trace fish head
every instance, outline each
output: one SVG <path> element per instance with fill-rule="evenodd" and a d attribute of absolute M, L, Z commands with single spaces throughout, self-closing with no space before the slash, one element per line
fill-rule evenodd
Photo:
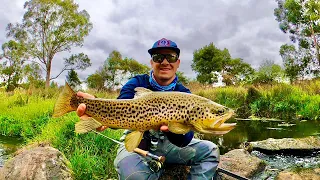
<path fill-rule="evenodd" d="M 229 119 L 233 117 L 235 114 L 234 110 L 230 108 L 220 104 L 216 103 L 212 101 L 211 100 L 208 104 L 207 108 L 209 113 L 206 115 L 208 116 L 207 118 L 216 121 L 214 122 L 219 122 L 223 121 L 224 122 Z"/>
<path fill-rule="evenodd" d="M 222 127 L 226 125 L 224 122 L 233 117 L 235 114 L 234 110 L 232 109 L 212 101 L 207 101 L 207 102 L 203 104 L 199 104 L 199 107 L 195 108 L 199 111 L 193 114 L 197 116 L 196 118 L 190 118 L 193 119 L 197 119 L 195 123 L 199 130 L 201 129 L 209 132 L 210 131 L 216 133 L 220 133 L 221 126 Z M 232 127 L 226 129 L 229 129 L 233 128 L 234 124 L 232 124 Z M 225 133 L 224 127 L 222 132 Z"/>

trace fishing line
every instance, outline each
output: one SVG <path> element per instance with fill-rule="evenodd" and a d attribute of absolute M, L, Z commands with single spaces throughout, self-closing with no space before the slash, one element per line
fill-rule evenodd
<path fill-rule="evenodd" d="M 104 134 L 98 132 L 94 130 L 91 132 L 95 132 L 95 133 L 100 135 L 113 141 L 114 142 L 118 143 L 119 144 L 123 145 L 125 144 L 121 142 L 116 140 L 104 135 Z"/>

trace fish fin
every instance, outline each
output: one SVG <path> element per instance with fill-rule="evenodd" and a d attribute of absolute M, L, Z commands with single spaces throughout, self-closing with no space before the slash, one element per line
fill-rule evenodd
<path fill-rule="evenodd" d="M 236 123 L 225 123 L 221 124 L 219 127 L 211 128 L 206 128 L 205 130 L 210 132 L 210 134 L 219 135 L 223 135 L 229 132 L 236 127 Z"/>
<path fill-rule="evenodd" d="M 76 107 L 71 105 L 72 99 L 76 98 L 76 94 L 72 89 L 66 81 L 65 84 L 65 85 L 56 102 L 54 108 L 52 117 L 59 117 L 69 112 L 77 110 L 76 109 Z"/>
<path fill-rule="evenodd" d="M 225 122 L 221 128 L 217 127 L 219 128 L 203 128 L 200 123 L 193 123 L 193 128 L 197 131 L 201 133 L 208 134 L 219 135 L 223 135 L 227 133 L 233 129 L 235 128 L 236 123 L 226 124 Z"/>
<path fill-rule="evenodd" d="M 134 131 L 130 133 L 126 136 L 125 141 L 125 147 L 128 152 L 132 152 L 134 149 L 138 147 L 140 143 L 143 136 L 143 133 L 145 132 L 138 131 Z"/>
<path fill-rule="evenodd" d="M 176 122 L 170 122 L 168 125 L 168 127 L 169 131 L 170 131 L 177 134 L 184 134 L 188 133 L 191 129 L 190 127 L 185 124 Z"/>
<path fill-rule="evenodd" d="M 93 118 L 91 117 L 89 117 L 89 118 L 85 120 L 81 120 L 75 124 L 75 132 L 78 133 L 83 134 L 81 133 L 86 133 L 95 129 L 102 126 L 102 124 Z"/>
<path fill-rule="evenodd" d="M 231 130 L 235 128 L 236 124 L 237 123 L 224 123 L 222 124 L 218 127 L 212 128 L 215 130 L 223 131 L 227 130 Z"/>
<path fill-rule="evenodd" d="M 137 98 L 144 97 L 142 96 L 148 95 L 153 92 L 152 90 L 142 87 L 136 87 L 134 90 L 136 91 L 135 94 L 134 98 L 136 99 Z"/>
<path fill-rule="evenodd" d="M 203 132 L 204 129 L 202 127 L 200 123 L 195 122 L 193 123 L 192 124 L 194 129 L 199 132 Z"/>

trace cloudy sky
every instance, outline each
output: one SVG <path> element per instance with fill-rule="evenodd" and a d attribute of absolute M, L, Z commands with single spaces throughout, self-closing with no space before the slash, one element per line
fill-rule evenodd
<path fill-rule="evenodd" d="M 282 44 L 289 42 L 289 38 L 279 30 L 273 11 L 277 5 L 275 0 L 205 0 L 195 1 L 177 0 L 173 1 L 137 0 L 96 0 L 92 1 L 84 0 L 77 0 L 80 10 L 85 9 L 90 14 L 93 28 L 89 35 L 85 39 L 84 45 L 81 49 L 75 48 L 69 53 L 60 53 L 55 56 L 53 65 L 52 76 L 56 76 L 63 65 L 63 58 L 67 57 L 72 53 L 84 52 L 88 55 L 92 62 L 92 66 L 84 71 L 77 71 L 82 81 L 100 66 L 112 50 L 119 50 L 124 57 L 131 57 L 142 63 L 149 65 L 149 61 L 150 57 L 147 51 L 155 41 L 163 38 L 167 38 L 176 42 L 181 50 L 181 62 L 180 71 L 184 72 L 189 78 L 193 78 L 197 75 L 192 71 L 191 66 L 193 55 L 193 51 L 207 45 L 212 42 L 220 49 L 227 48 L 233 58 L 242 58 L 245 62 L 249 63 L 256 69 L 264 59 L 274 60 L 278 64 L 282 63 L 279 53 L 279 49 Z M 5 28 L 8 23 L 20 22 L 25 11 L 23 8 L 24 0 L 2 0 L 0 8 L 0 43 L 7 41 Z M 63 85 L 66 73 L 64 73 L 55 81 Z"/>

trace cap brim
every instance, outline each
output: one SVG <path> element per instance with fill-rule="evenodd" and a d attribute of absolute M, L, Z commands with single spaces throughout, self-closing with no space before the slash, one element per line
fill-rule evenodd
<path fill-rule="evenodd" d="M 163 49 L 170 49 L 174 51 L 178 54 L 179 57 L 180 53 L 180 49 L 179 48 L 171 47 L 158 47 L 156 48 L 152 48 L 148 50 L 148 52 L 151 56 L 156 50 Z"/>

